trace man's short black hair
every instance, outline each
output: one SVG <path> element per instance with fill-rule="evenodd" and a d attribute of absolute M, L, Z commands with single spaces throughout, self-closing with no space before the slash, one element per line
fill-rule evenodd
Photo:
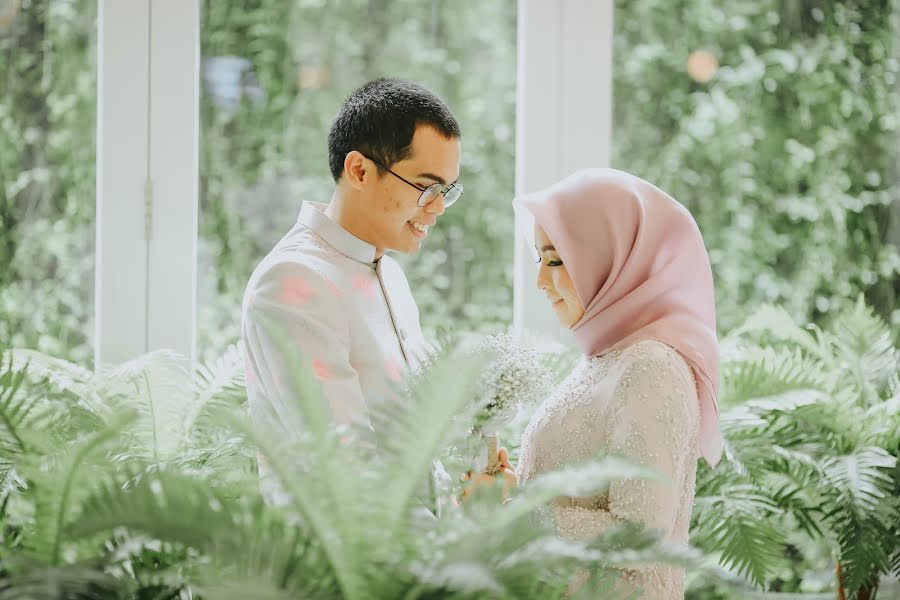
<path fill-rule="evenodd" d="M 414 135 L 418 126 L 425 125 L 430 126 L 448 138 L 459 138 L 461 134 L 458 123 L 448 107 L 437 95 L 414 82 L 393 78 L 382 78 L 367 83 L 353 93 L 342 105 L 331 127 L 328 138 L 329 166 L 335 182 L 339 180 L 343 172 L 346 155 L 355 150 L 388 167 L 409 156 Z"/>

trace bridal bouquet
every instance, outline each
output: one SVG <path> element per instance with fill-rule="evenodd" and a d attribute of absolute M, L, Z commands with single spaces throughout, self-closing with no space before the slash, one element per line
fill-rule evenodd
<path fill-rule="evenodd" d="M 515 417 L 523 406 L 541 401 L 549 392 L 553 383 L 551 372 L 542 362 L 541 355 L 537 350 L 523 346 L 508 334 L 488 336 L 473 352 L 493 357 L 475 384 L 475 413 L 472 432 L 482 438 L 487 448 L 487 459 L 484 471 L 490 475 L 499 472 L 497 431 Z"/>

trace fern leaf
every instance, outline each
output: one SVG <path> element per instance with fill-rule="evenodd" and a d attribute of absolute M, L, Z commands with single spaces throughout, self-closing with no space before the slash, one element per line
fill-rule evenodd
<path fill-rule="evenodd" d="M 725 365 L 723 370 L 722 403 L 728 406 L 734 406 L 749 400 L 804 390 L 828 390 L 827 380 L 822 374 L 821 364 L 814 360 L 805 358 L 798 349 L 780 349 L 766 348 L 747 352 L 742 360 L 736 360 Z"/>
<path fill-rule="evenodd" d="M 137 411 L 139 418 L 134 421 L 132 431 L 131 452 L 153 462 L 164 462 L 176 456 L 189 443 L 184 431 L 185 416 L 192 403 L 192 380 L 186 368 L 187 360 L 179 354 L 166 350 L 158 350 L 138 357 L 104 373 L 100 387 L 101 394 L 121 397 L 129 408 Z"/>
<path fill-rule="evenodd" d="M 507 503 L 498 510 L 493 511 L 490 520 L 502 527 L 510 525 L 516 520 L 530 514 L 536 509 L 547 504 L 552 499 L 561 496 L 577 497 L 595 495 L 608 488 L 611 482 L 629 479 L 639 479 L 665 481 L 665 477 L 653 469 L 637 465 L 617 457 L 607 457 L 600 460 L 592 460 L 573 465 L 569 465 L 541 475 L 528 483 Z"/>
<path fill-rule="evenodd" d="M 838 502 L 856 514 L 865 514 L 876 508 L 881 501 L 888 496 L 893 482 L 887 470 L 896 467 L 896 458 L 880 447 L 862 448 L 851 454 L 826 458 L 822 465 L 822 469 L 827 480 L 831 485 Z"/>
<path fill-rule="evenodd" d="M 9 457 L 25 450 L 26 444 L 23 429 L 28 426 L 29 418 L 37 403 L 35 398 L 29 398 L 23 393 L 23 384 L 26 377 L 27 365 L 18 369 L 14 365 L 12 359 L 7 359 L 7 366 L 0 375 L 0 451 L 0 456 Z"/>
<path fill-rule="evenodd" d="M 4 360 L 11 360 L 14 370 L 27 369 L 30 377 L 37 381 L 45 380 L 50 383 L 53 389 L 59 392 L 70 392 L 77 397 L 87 396 L 93 376 L 92 372 L 76 364 L 32 350 L 16 349 L 8 352 Z"/>
<path fill-rule="evenodd" d="M 244 589 L 251 582 L 260 586 L 260 595 L 276 598 L 330 596 L 336 587 L 335 580 L 315 543 L 308 535 L 290 527 L 276 517 L 276 513 L 258 501 L 248 503 L 235 500 L 236 490 L 218 489 L 201 480 L 174 472 L 157 471 L 141 477 L 121 477 L 96 492 L 85 502 L 82 516 L 69 526 L 68 533 L 75 538 L 87 538 L 122 527 L 145 533 L 157 539 L 197 549 L 212 562 L 198 574 L 199 589 L 218 594 Z"/>
<path fill-rule="evenodd" d="M 731 334 L 736 337 L 751 333 L 763 333 L 767 334 L 777 341 L 792 342 L 818 358 L 824 360 L 828 359 L 830 355 L 825 341 L 819 336 L 814 335 L 807 330 L 797 325 L 792 316 L 782 307 L 770 305 L 764 305 L 759 308 L 739 327 Z"/>
<path fill-rule="evenodd" d="M 383 402 L 372 407 L 373 429 L 381 467 L 378 475 L 391 478 L 391 484 L 381 499 L 388 530 L 397 525 L 406 513 L 415 495 L 430 475 L 433 459 L 452 437 L 451 424 L 456 416 L 467 411 L 471 404 L 471 386 L 464 383 L 474 381 L 483 357 L 459 358 L 448 357 L 436 363 L 413 388 L 410 400 L 404 402 L 401 396 Z"/>
<path fill-rule="evenodd" d="M 353 486 L 348 481 L 357 477 L 346 468 L 347 463 L 341 464 L 339 469 L 328 468 L 337 455 L 336 446 L 323 431 L 317 437 L 303 436 L 302 431 L 293 433 L 287 440 L 271 431 L 262 431 L 240 419 L 231 417 L 231 426 L 262 452 L 271 473 L 286 494 L 291 508 L 295 510 L 309 529 L 310 535 L 322 548 L 343 593 L 352 594 L 361 585 L 358 572 L 354 572 L 355 563 L 346 556 L 349 532 L 361 525 L 358 520 L 349 518 L 347 507 L 359 507 L 362 494 L 352 491 L 346 496 L 335 496 L 334 489 L 349 489 Z"/>
<path fill-rule="evenodd" d="M 196 441 L 203 433 L 195 430 L 198 425 L 210 425 L 209 415 L 221 410 L 240 406 L 246 399 L 243 369 L 244 363 L 242 350 L 237 345 L 232 345 L 215 361 L 209 365 L 198 364 L 195 368 L 193 379 L 194 391 L 190 406 L 185 415 L 183 428 L 185 438 Z"/>
<path fill-rule="evenodd" d="M 698 511 L 695 538 L 700 547 L 721 551 L 720 561 L 723 566 L 734 569 L 741 575 L 747 576 L 756 584 L 762 586 L 769 578 L 780 561 L 786 541 L 784 534 L 772 519 L 782 511 L 769 499 L 760 494 L 754 486 L 737 485 L 723 487 L 718 495 L 699 498 L 694 502 Z"/>
<path fill-rule="evenodd" d="M 115 439 L 134 418 L 134 414 L 125 414 L 107 428 L 86 437 L 61 450 L 57 456 L 38 458 L 37 463 L 28 465 L 23 471 L 33 495 L 36 510 L 35 529 L 31 539 L 35 556 L 53 567 L 61 563 L 66 522 L 76 511 L 83 496 L 87 495 L 99 474 L 96 470 L 94 476 L 88 476 L 89 467 L 110 441 Z"/>
<path fill-rule="evenodd" d="M 853 370 L 857 372 L 860 383 L 877 386 L 886 384 L 890 377 L 898 373 L 898 353 L 894 346 L 891 329 L 864 301 L 861 295 L 852 310 L 840 314 L 833 324 L 833 339 L 838 351 L 838 357 L 843 361 L 853 365 Z"/>
<path fill-rule="evenodd" d="M 82 564 L 53 566 L 21 556 L 4 557 L 3 565 L 4 569 L 3 576 L 0 580 L 0 600 L 59 600 L 63 598 L 74 598 L 88 600 L 97 600 L 120 597 L 126 586 L 111 575 L 98 570 L 93 564 Z"/>

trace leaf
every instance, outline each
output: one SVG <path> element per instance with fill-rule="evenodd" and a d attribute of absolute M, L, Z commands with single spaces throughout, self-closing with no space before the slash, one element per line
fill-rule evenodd
<path fill-rule="evenodd" d="M 31 463 L 20 468 L 30 487 L 36 511 L 35 530 L 29 539 L 34 556 L 52 566 L 58 566 L 61 562 L 61 555 L 65 538 L 65 528 L 72 515 L 78 512 L 81 498 L 91 491 L 88 482 L 95 484 L 85 473 L 107 445 L 119 435 L 135 418 L 134 413 L 126 413 L 101 431 L 91 434 L 61 449 L 55 457 L 35 457 Z"/>
<path fill-rule="evenodd" d="M 722 488 L 716 496 L 702 497 L 695 505 L 698 511 L 696 541 L 701 547 L 721 551 L 720 563 L 724 566 L 735 569 L 739 574 L 748 576 L 756 585 L 763 586 L 779 563 L 786 540 L 783 532 L 777 528 L 772 518 L 780 512 L 772 501 L 758 492 L 754 486 L 742 485 L 730 485 Z"/>

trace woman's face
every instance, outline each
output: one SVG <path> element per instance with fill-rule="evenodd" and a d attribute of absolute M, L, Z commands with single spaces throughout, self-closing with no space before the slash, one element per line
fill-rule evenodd
<path fill-rule="evenodd" d="M 543 228 L 536 224 L 534 231 L 536 248 L 539 254 L 537 284 L 538 289 L 545 293 L 557 317 L 562 325 L 567 328 L 574 326 L 584 315 L 585 310 L 577 294 L 570 276 L 558 253 Z"/>

